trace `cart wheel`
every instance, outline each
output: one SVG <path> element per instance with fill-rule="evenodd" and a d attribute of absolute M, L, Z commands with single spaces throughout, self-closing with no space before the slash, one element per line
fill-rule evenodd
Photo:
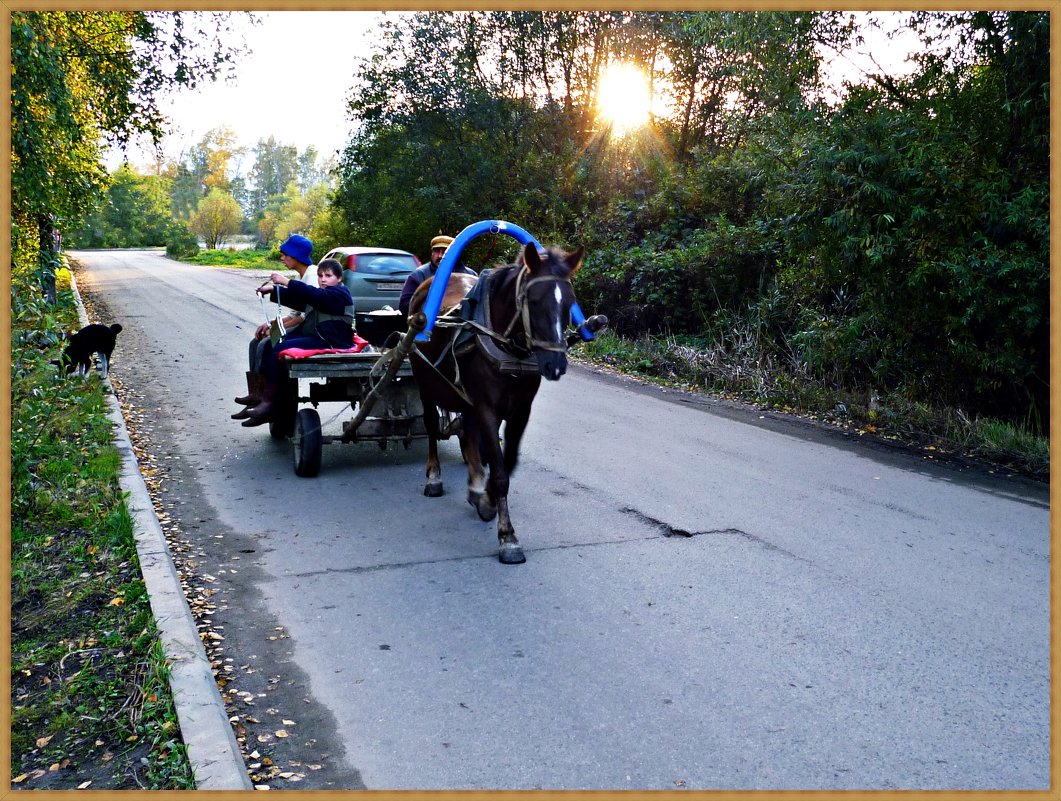
<path fill-rule="evenodd" d="M 293 440 L 294 472 L 301 477 L 314 477 L 318 475 L 320 469 L 323 446 L 320 417 L 316 410 L 311 408 L 305 408 L 298 412 L 295 422 Z"/>

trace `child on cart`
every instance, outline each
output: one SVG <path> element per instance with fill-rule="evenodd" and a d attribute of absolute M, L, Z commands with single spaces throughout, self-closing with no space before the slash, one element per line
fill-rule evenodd
<path fill-rule="evenodd" d="M 274 346 L 267 346 L 263 355 L 261 368 L 265 381 L 261 403 L 247 410 L 249 417 L 241 424 L 246 427 L 261 425 L 269 421 L 278 389 L 283 378 L 283 368 L 280 363 L 280 354 L 286 350 L 296 348 L 309 350 L 338 348 L 344 350 L 354 345 L 354 303 L 351 293 L 342 283 L 343 266 L 335 259 L 325 259 L 316 268 L 319 287 L 289 278 L 278 272 L 271 273 L 270 281 L 256 290 L 259 294 L 266 295 L 288 307 L 306 311 L 305 319 L 296 332 L 284 337 Z"/>

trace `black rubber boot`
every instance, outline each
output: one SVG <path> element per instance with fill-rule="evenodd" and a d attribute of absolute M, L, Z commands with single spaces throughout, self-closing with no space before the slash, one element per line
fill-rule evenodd
<path fill-rule="evenodd" d="M 235 403 L 245 406 L 254 406 L 261 402 L 261 394 L 264 383 L 264 378 L 259 372 L 246 372 L 248 394 L 234 399 Z M 233 419 L 241 419 L 234 416 L 233 414 Z"/>
<path fill-rule="evenodd" d="M 253 427 L 267 423 L 272 413 L 273 405 L 276 395 L 278 389 L 278 385 L 265 381 L 261 394 L 261 402 L 255 406 L 247 408 L 248 418 L 241 423 L 245 427 Z"/>

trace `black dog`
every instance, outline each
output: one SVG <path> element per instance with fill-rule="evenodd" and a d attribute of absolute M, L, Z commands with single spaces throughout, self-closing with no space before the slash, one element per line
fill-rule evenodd
<path fill-rule="evenodd" d="M 76 370 L 80 375 L 88 375 L 92 367 L 92 357 L 95 353 L 99 359 L 100 372 L 104 379 L 108 376 L 111 356 L 115 347 L 117 334 L 123 329 L 118 323 L 108 326 L 100 324 L 90 324 L 71 336 L 59 362 L 60 366 L 64 367 L 66 375 Z"/>

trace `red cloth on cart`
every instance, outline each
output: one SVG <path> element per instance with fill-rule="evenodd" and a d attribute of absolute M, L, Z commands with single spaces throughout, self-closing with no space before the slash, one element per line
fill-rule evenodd
<path fill-rule="evenodd" d="M 283 359 L 294 360 L 300 359 L 322 354 L 336 354 L 359 353 L 363 351 L 369 344 L 369 342 L 355 334 L 353 347 L 345 349 L 330 348 L 316 349 L 291 348 L 280 352 L 279 357 Z"/>

